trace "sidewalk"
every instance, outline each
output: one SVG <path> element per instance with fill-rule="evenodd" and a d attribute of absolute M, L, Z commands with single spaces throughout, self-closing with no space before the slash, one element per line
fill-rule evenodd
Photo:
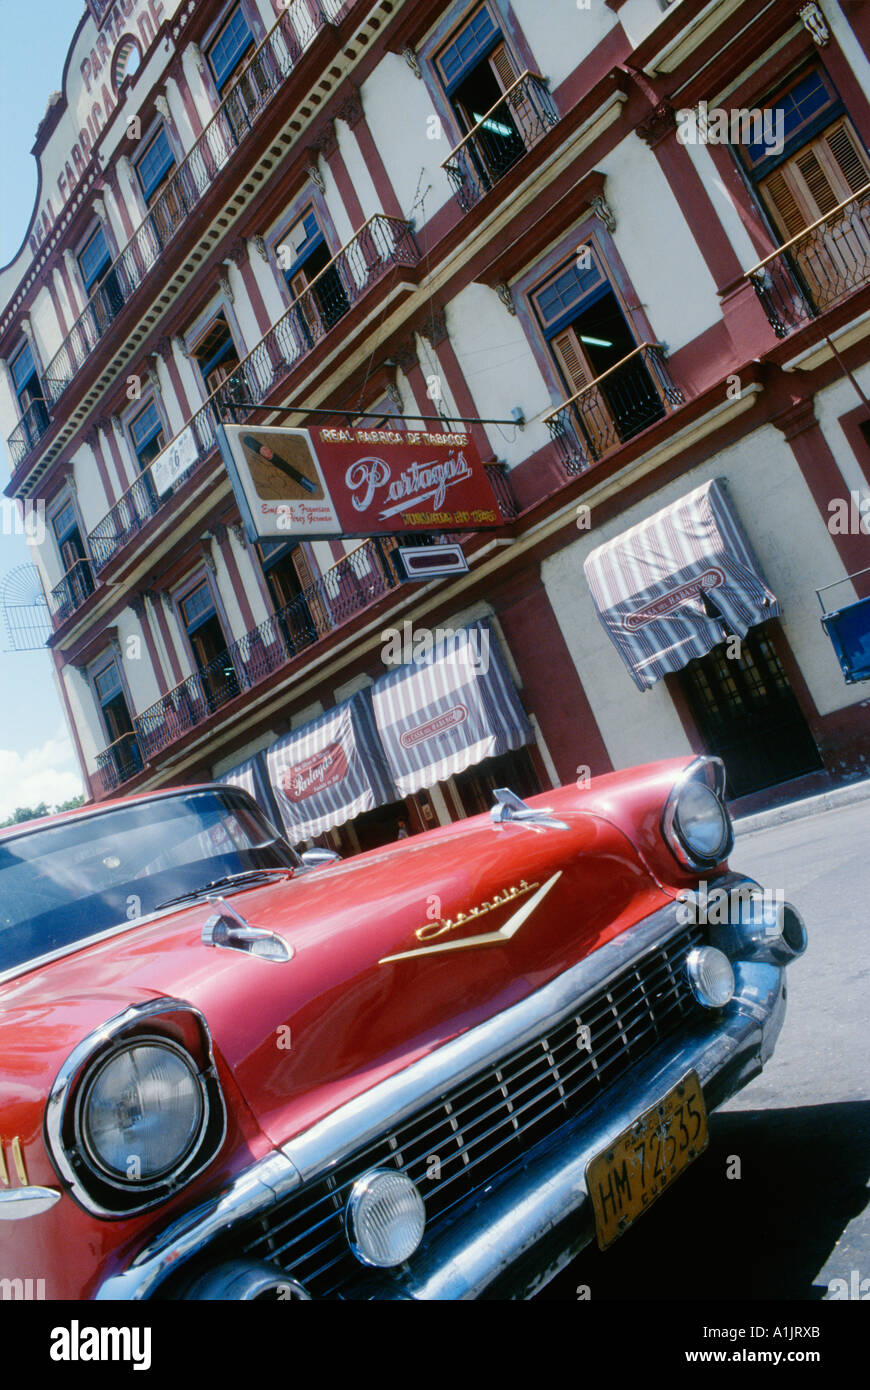
<path fill-rule="evenodd" d="M 776 825 L 798 820 L 828 810 L 837 809 L 863 801 L 870 801 L 870 779 L 863 779 L 814 794 L 798 796 L 760 810 L 741 814 L 738 806 L 732 807 L 735 835 L 739 836 Z M 868 807 L 868 819 L 870 819 L 870 807 Z"/>

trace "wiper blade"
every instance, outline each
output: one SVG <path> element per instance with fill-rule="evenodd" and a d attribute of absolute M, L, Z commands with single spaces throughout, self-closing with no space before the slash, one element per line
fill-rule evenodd
<path fill-rule="evenodd" d="M 205 894 L 218 888 L 258 881 L 276 874 L 286 877 L 292 876 L 294 871 L 292 867 L 288 866 L 284 868 L 277 868 L 242 871 L 213 880 L 195 889 L 188 890 L 157 905 L 155 911 L 168 907 Z"/>

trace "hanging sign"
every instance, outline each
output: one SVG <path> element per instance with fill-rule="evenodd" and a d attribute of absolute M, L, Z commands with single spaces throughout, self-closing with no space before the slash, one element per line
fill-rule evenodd
<path fill-rule="evenodd" d="M 391 535 L 469 531 L 499 527 L 505 523 L 476 448 L 468 433 L 320 427 L 310 430 L 226 424 L 217 430 L 221 451 L 250 540 Z"/>

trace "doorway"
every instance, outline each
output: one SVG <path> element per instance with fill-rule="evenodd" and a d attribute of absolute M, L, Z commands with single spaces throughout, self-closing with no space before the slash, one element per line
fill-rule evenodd
<path fill-rule="evenodd" d="M 823 763 L 809 727 L 772 642 L 770 632 L 754 627 L 741 642 L 739 658 L 726 655 L 728 643 L 722 643 L 706 656 L 690 662 L 677 678 L 708 752 L 722 758 L 726 768 L 729 800 L 823 768 Z"/>

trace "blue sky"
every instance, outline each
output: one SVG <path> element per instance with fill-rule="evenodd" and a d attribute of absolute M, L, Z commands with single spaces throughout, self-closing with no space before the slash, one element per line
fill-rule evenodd
<path fill-rule="evenodd" d="M 36 190 L 36 163 L 30 151 L 50 93 L 60 88 L 63 65 L 70 39 L 85 7 L 84 0 L 0 0 L 0 212 L 0 265 L 5 265 L 17 251 L 28 225 Z M 0 821 L 18 805 L 63 801 L 83 790 L 55 686 L 51 659 L 46 652 L 10 653 L 5 623 L 0 617 Z M 0 580 L 19 565 L 27 565 L 30 557 L 24 538 L 6 534 L 9 523 L 0 528 Z M 9 477 L 9 460 L 4 441 L 0 445 L 0 468 L 4 486 Z"/>

